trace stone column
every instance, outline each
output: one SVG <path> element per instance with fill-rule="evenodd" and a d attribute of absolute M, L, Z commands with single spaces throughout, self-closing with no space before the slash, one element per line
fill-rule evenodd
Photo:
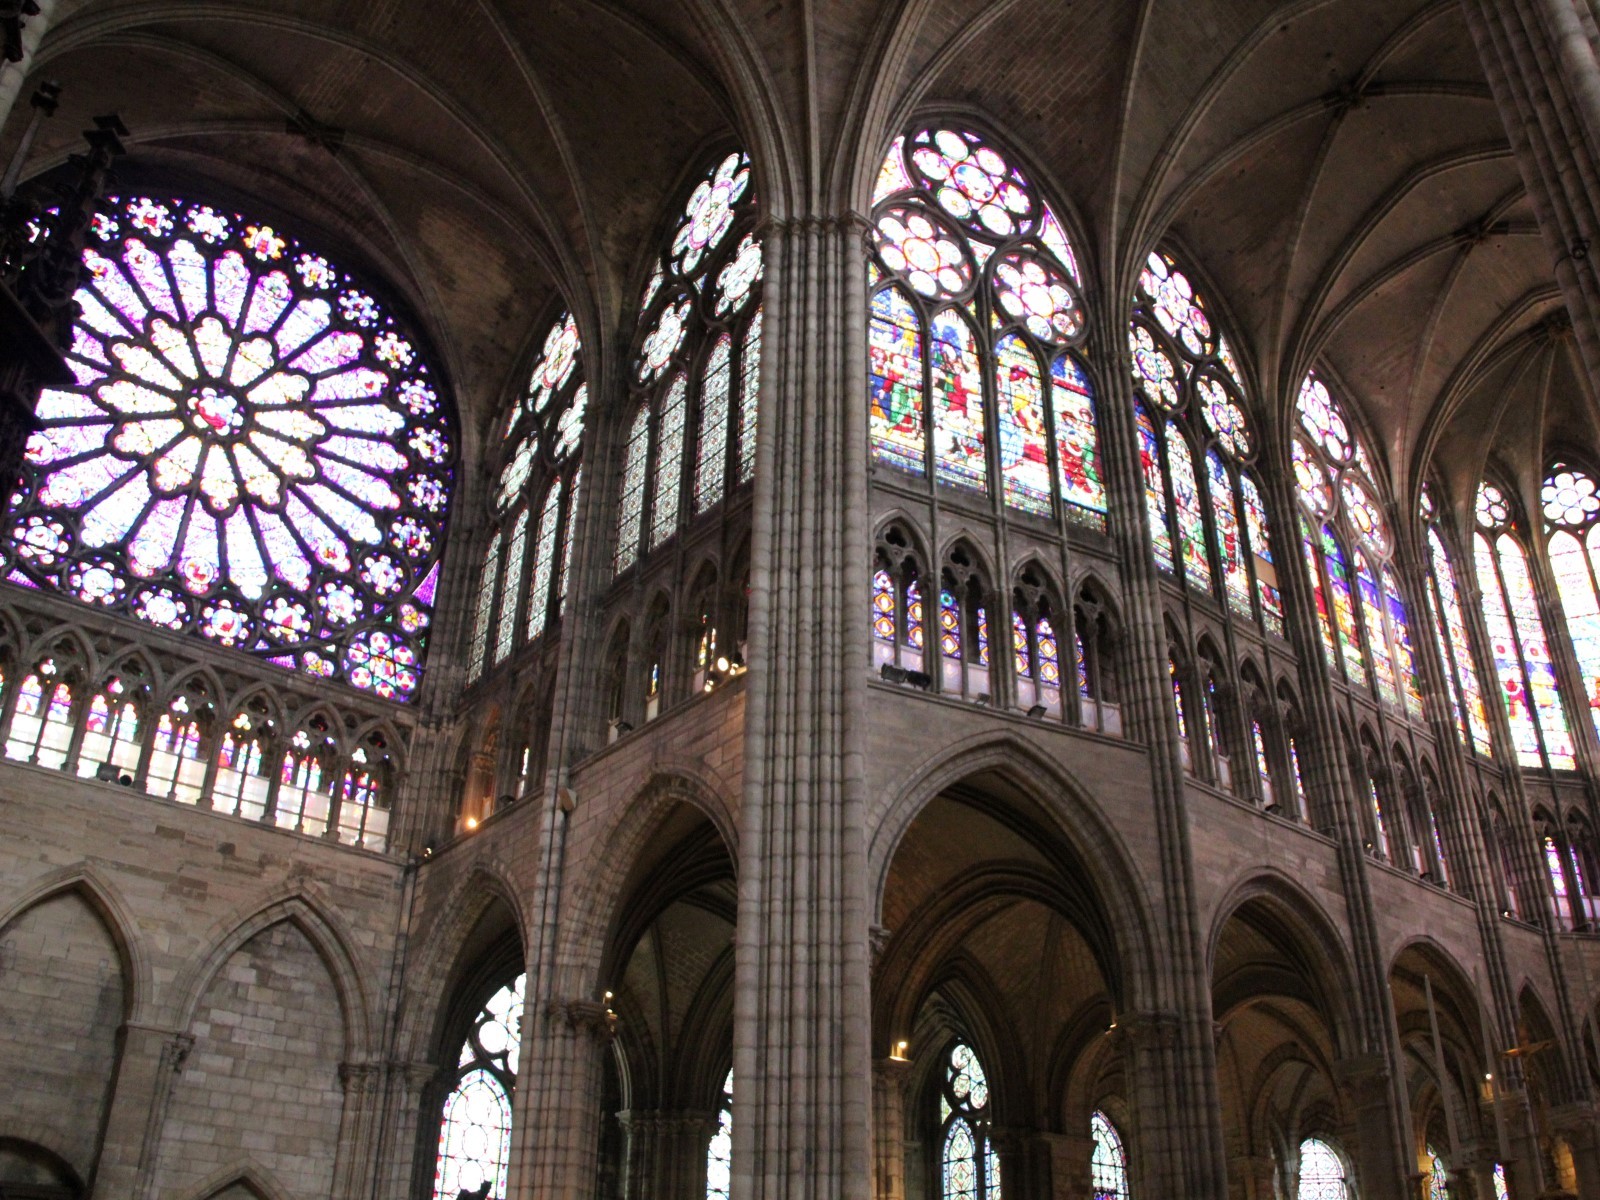
<path fill-rule="evenodd" d="M 906 1088 L 912 1063 L 902 1058 L 884 1058 L 874 1063 L 872 1123 L 873 1143 L 873 1200 L 906 1200 L 906 1137 L 905 1120 Z"/>
<path fill-rule="evenodd" d="M 533 1096 L 535 1101 L 518 1105 L 523 1120 L 513 1122 L 513 1142 L 507 1178 L 507 1196 L 545 1200 L 588 1200 L 593 1192 L 597 1162 L 602 1095 L 601 1057 L 613 1035 L 612 1016 L 603 1004 L 585 999 L 556 999 L 524 1013 L 523 1053 L 528 1079 L 518 1089 L 519 1098 Z"/>
<path fill-rule="evenodd" d="M 626 1200 L 705 1200 L 707 1153 L 717 1120 L 716 1114 L 684 1111 L 628 1111 L 618 1114 L 627 1139 L 623 1195 Z"/>
<path fill-rule="evenodd" d="M 385 1080 L 384 1099 L 379 1112 L 373 1194 L 379 1197 L 412 1195 L 423 1186 L 423 1180 L 431 1180 L 435 1166 L 434 1153 L 421 1153 L 421 1148 L 431 1142 L 436 1145 L 437 1127 L 425 1142 L 420 1128 L 424 1122 L 436 1122 L 439 1070 L 435 1064 L 424 1062 L 390 1062 L 384 1064 Z"/>
<path fill-rule="evenodd" d="M 157 1162 L 164 1119 L 174 1081 L 193 1045 L 193 1036 L 162 1028 L 130 1023 L 122 1026 L 116 1077 L 102 1137 L 100 1153 L 89 1194 L 97 1200 L 120 1200 L 145 1195 L 152 1181 Z"/>
<path fill-rule="evenodd" d="M 1001 1163 L 1002 1191 L 1007 1200 L 1052 1200 L 1056 1187 L 1054 1172 L 1056 1154 L 1051 1135 L 1032 1129 L 996 1127 L 990 1129 L 989 1135 L 998 1151 Z"/>
<path fill-rule="evenodd" d="M 1230 1164 L 1231 1195 L 1237 1200 L 1278 1200 L 1275 1186 L 1277 1165 L 1270 1155 L 1235 1155 Z"/>
<path fill-rule="evenodd" d="M 818 1196 L 865 1200 L 872 1189 L 869 922 L 866 873 L 863 743 L 869 654 L 862 616 L 868 611 L 870 542 L 867 520 L 865 247 L 857 217 L 840 214 L 775 221 L 765 228 L 766 307 L 752 543 L 752 608 L 738 870 L 734 1060 L 739 1096 L 734 1132 L 732 1189 L 735 1200 L 790 1200 Z"/>
<path fill-rule="evenodd" d="M 1600 1140 L 1597 1136 L 1596 1112 L 1593 1104 L 1578 1102 L 1560 1106 L 1552 1110 L 1550 1117 L 1553 1130 L 1566 1141 L 1571 1152 L 1576 1194 L 1580 1196 L 1600 1196 Z"/>

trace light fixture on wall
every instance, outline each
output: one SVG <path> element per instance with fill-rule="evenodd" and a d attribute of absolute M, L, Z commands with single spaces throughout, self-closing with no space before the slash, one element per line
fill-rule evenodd
<path fill-rule="evenodd" d="M 467 816 L 464 821 L 464 828 L 469 832 L 476 830 L 479 825 L 479 820 L 474 816 Z"/>
<path fill-rule="evenodd" d="M 909 1043 L 905 1040 L 900 1040 L 895 1043 L 890 1056 L 891 1060 L 903 1062 L 909 1061 L 908 1053 Z"/>

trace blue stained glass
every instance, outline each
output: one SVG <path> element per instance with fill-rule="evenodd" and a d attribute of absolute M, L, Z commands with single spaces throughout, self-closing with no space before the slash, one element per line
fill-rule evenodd
<path fill-rule="evenodd" d="M 1208 490 L 1215 526 L 1226 594 L 1230 607 L 1246 618 L 1254 617 L 1249 577 L 1244 556 L 1245 552 L 1236 509 L 1231 476 L 1219 451 L 1211 450 L 1207 456 Z"/>
<path fill-rule="evenodd" d="M 1400 703 L 1393 662 L 1391 657 L 1382 614 L 1383 602 L 1365 551 L 1358 549 L 1355 555 L 1357 589 L 1361 604 L 1362 618 L 1367 634 L 1367 647 L 1373 667 L 1379 698 L 1386 703 L 1396 707 Z"/>

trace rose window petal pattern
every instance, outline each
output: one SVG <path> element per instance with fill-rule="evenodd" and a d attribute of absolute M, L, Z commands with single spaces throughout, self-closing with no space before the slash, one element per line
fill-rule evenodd
<path fill-rule="evenodd" d="M 640 382 L 650 382 L 660 377 L 684 341 L 691 307 L 690 298 L 685 294 L 675 303 L 669 303 L 663 307 L 654 325 L 642 343 L 637 375 Z"/>
<path fill-rule="evenodd" d="M 678 272 L 687 276 L 695 271 L 703 258 L 721 242 L 734 221 L 734 207 L 750 184 L 750 162 L 742 152 L 734 152 L 725 158 L 709 179 L 702 180 L 690 197 L 681 223 L 671 245 L 670 253 Z"/>
<path fill-rule="evenodd" d="M 1011 320 L 1021 322 L 1034 337 L 1048 344 L 1061 344 L 1076 340 L 1084 328 L 1083 309 L 1072 287 L 1061 273 L 1044 263 L 1028 256 L 1008 253 L 995 267 L 995 289 L 998 305 Z"/>
<path fill-rule="evenodd" d="M 959 296 L 971 286 L 973 267 L 957 233 L 940 222 L 928 211 L 913 207 L 893 207 L 878 218 L 879 255 L 887 266 L 904 277 L 917 292 L 931 299 Z"/>
<path fill-rule="evenodd" d="M 1590 523 L 1600 511 L 1600 501 L 1594 480 L 1586 473 L 1559 462 L 1543 484 L 1541 498 L 1545 519 L 1552 524 L 1580 528 Z"/>
<path fill-rule="evenodd" d="M 1301 423 L 1331 459 L 1341 463 L 1350 460 L 1353 450 L 1353 441 L 1348 427 L 1333 401 L 1326 386 L 1312 375 L 1308 375 L 1302 387 L 1298 401 Z"/>
<path fill-rule="evenodd" d="M 543 346 L 541 356 L 531 376 L 528 398 L 528 409 L 539 414 L 547 407 L 551 398 L 570 378 L 576 366 L 580 347 L 580 341 L 574 318 L 569 312 L 559 319 L 549 332 Z"/>
<path fill-rule="evenodd" d="M 763 271 L 763 259 L 761 243 L 751 234 L 747 234 L 739 244 L 732 257 L 716 276 L 716 297 L 712 308 L 717 317 L 726 317 L 742 309 L 750 297 L 756 283 L 760 281 Z"/>
<path fill-rule="evenodd" d="M 1252 447 L 1247 420 L 1242 410 L 1223 384 L 1215 379 L 1203 377 L 1196 382 L 1207 424 L 1230 456 L 1236 458 L 1249 458 Z"/>
<path fill-rule="evenodd" d="M 975 134 L 948 129 L 919 132 L 909 158 L 913 167 L 944 210 L 970 230 L 991 237 L 1007 237 L 1031 232 L 1035 221 L 1034 205 L 1028 185 L 999 152 L 986 144 Z"/>
<path fill-rule="evenodd" d="M 110 199 L 91 227 L 69 361 L 76 382 L 41 395 L 41 428 L 28 442 L 25 483 L 14 500 L 4 548 L 11 582 L 52 587 L 172 630 L 186 630 L 262 657 L 404 700 L 416 689 L 423 645 L 419 630 L 399 625 L 400 605 L 425 614 L 431 604 L 453 475 L 453 436 L 430 373 L 407 331 L 343 271 L 271 226 L 173 198 Z M 383 639 L 412 665 L 385 692 L 374 673 L 330 666 Z"/>
<path fill-rule="evenodd" d="M 1129 341 L 1134 370 L 1134 382 L 1162 411 L 1171 411 L 1177 407 L 1179 400 L 1177 371 L 1170 357 L 1158 345 L 1148 329 L 1135 325 L 1130 328 Z"/>
<path fill-rule="evenodd" d="M 1167 334 L 1176 339 L 1190 355 L 1199 358 L 1210 352 L 1213 335 L 1212 326 L 1187 277 L 1160 253 L 1151 253 L 1139 281 L 1140 286 L 1152 300 L 1152 311 Z"/>

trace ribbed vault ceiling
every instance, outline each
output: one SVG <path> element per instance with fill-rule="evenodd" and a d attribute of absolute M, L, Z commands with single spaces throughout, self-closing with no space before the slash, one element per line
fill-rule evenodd
<path fill-rule="evenodd" d="M 30 174 L 61 163 L 91 114 L 117 110 L 133 132 L 126 178 L 252 195 L 334 239 L 409 299 L 457 386 L 470 444 L 526 368 L 537 326 L 558 293 L 575 305 L 591 347 L 625 337 L 648 245 L 695 160 L 715 141 L 738 138 L 756 158 L 766 205 L 777 215 L 864 207 L 876 163 L 895 129 L 917 112 L 950 107 L 982 117 L 1010 139 L 1074 220 L 1098 294 L 1122 294 L 1149 245 L 1168 238 L 1207 285 L 1268 396 L 1261 418 L 1279 420 L 1306 366 L 1319 361 L 1345 386 L 1402 498 L 1412 495 L 1427 455 L 1445 452 L 1460 497 L 1489 458 L 1531 476 L 1551 445 L 1588 449 L 1595 409 L 1559 328 L 1550 260 L 1456 0 L 1002 0 L 978 6 L 966 0 L 459 0 L 62 0 L 33 72 L 65 84 L 65 105 L 35 147 Z M 0 153 L 9 156 L 22 122 L 11 120 Z"/>

